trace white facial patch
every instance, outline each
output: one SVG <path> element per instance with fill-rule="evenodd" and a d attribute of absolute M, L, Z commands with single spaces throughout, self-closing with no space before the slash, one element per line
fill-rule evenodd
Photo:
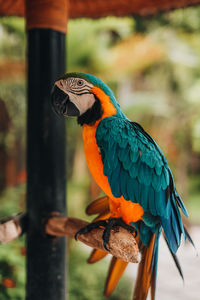
<path fill-rule="evenodd" d="M 81 115 L 86 112 L 86 111 L 92 107 L 95 101 L 95 98 L 93 94 L 88 94 L 78 95 L 68 92 L 67 95 L 68 93 L 71 102 L 75 104 L 75 105 L 78 109 L 80 111 L 80 115 Z"/>

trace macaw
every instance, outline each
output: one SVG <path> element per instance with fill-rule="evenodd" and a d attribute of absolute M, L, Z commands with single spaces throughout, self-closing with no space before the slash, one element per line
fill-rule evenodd
<path fill-rule="evenodd" d="M 93 178 L 107 196 L 97 203 L 97 207 L 109 205 L 109 217 L 106 221 L 101 219 L 82 229 L 78 234 L 91 230 L 95 226 L 101 226 L 105 228 L 103 236 L 105 250 L 109 241 L 109 234 L 112 227 L 118 225 L 125 227 L 135 234 L 142 256 L 139 266 L 134 295 L 134 300 L 145 300 L 151 287 L 151 299 L 155 300 L 155 294 L 159 240 L 162 231 L 180 274 L 183 276 L 176 254 L 181 242 L 181 236 L 193 243 L 187 231 L 184 227 L 181 218 L 180 209 L 186 217 L 188 214 L 181 198 L 176 190 L 171 170 L 164 155 L 155 141 L 138 123 L 130 121 L 123 113 L 111 89 L 99 79 L 92 75 L 84 73 L 68 73 L 56 81 L 52 90 L 52 105 L 55 112 L 59 115 L 65 117 L 77 117 L 78 124 L 82 125 L 84 148 L 87 164 Z M 117 270 L 122 273 L 124 265 Z M 94 206 L 91 210 L 95 212 Z"/>

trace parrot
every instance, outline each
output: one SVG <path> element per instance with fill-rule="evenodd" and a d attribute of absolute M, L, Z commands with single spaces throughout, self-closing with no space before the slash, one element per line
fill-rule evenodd
<path fill-rule="evenodd" d="M 78 123 L 82 128 L 82 133 L 85 156 L 90 173 L 97 184 L 106 195 L 90 206 L 88 210 L 91 214 L 96 211 L 104 214 L 104 217 L 96 220 L 80 230 L 77 235 L 99 227 L 104 229 L 102 237 L 105 250 L 109 250 L 108 247 L 110 232 L 114 226 L 121 226 L 133 233 L 137 241 L 141 254 L 141 259 L 139 264 L 133 299 L 138 300 L 145 300 L 151 288 L 151 299 L 155 300 L 156 294 L 156 285 L 158 258 L 159 240 L 162 233 L 179 272 L 183 279 L 183 273 L 176 254 L 181 242 L 181 237 L 194 244 L 181 219 L 181 212 L 188 218 L 188 213 L 184 204 L 176 189 L 172 173 L 165 156 L 156 142 L 143 128 L 140 124 L 130 121 L 122 111 L 112 91 L 102 80 L 91 74 L 80 72 L 73 72 L 64 75 L 54 82 L 51 95 L 51 105 L 56 114 L 62 117 L 76 117 Z M 115 259 L 110 270 L 110 277 L 115 271 L 115 279 L 110 291 L 112 291 L 123 271 L 128 263 Z M 101 251 L 97 255 L 97 260 L 105 256 L 105 252 Z"/>

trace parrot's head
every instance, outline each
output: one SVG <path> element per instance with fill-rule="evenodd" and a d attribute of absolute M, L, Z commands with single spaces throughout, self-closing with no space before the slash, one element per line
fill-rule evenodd
<path fill-rule="evenodd" d="M 56 81 L 52 90 L 52 105 L 54 110 L 58 115 L 62 116 L 67 117 L 71 116 L 78 117 L 78 122 L 81 126 L 85 124 L 92 125 L 97 121 L 104 117 L 111 116 L 118 114 L 122 114 L 118 104 L 110 88 L 104 83 L 99 79 L 92 75 L 84 73 L 70 73 L 66 74 Z"/>

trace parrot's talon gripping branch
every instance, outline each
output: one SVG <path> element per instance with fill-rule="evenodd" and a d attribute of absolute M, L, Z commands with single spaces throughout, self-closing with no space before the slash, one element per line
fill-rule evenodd
<path fill-rule="evenodd" d="M 74 238 L 75 238 L 76 241 L 78 239 L 78 235 L 80 235 L 85 234 L 90 232 L 94 229 L 96 229 L 102 227 L 106 227 L 107 221 L 108 220 L 99 220 L 99 221 L 91 223 L 86 226 L 82 228 L 78 231 L 76 233 Z"/>
<path fill-rule="evenodd" d="M 94 229 L 98 229 L 102 227 L 104 228 L 103 234 L 102 235 L 103 243 L 105 250 L 110 252 L 110 245 L 108 249 L 108 247 L 110 238 L 111 230 L 117 227 L 121 227 L 127 230 L 131 233 L 135 233 L 135 237 L 136 235 L 136 231 L 134 227 L 128 225 L 120 218 L 108 218 L 110 219 L 96 221 L 96 222 L 91 223 L 84 227 L 79 230 L 75 235 L 75 239 L 77 240 L 79 234 L 80 235 L 85 234 L 90 232 Z"/>
<path fill-rule="evenodd" d="M 102 237 L 102 228 L 109 224 L 110 220 L 103 220 L 96 222 L 100 225 L 98 226 L 94 223 L 90 223 L 83 221 L 79 219 L 71 218 L 56 217 L 52 217 L 47 220 L 45 230 L 46 234 L 56 237 L 63 236 L 76 237 L 76 239 L 82 242 L 95 249 L 106 251 Z M 117 257 L 126 262 L 138 263 L 138 254 L 139 252 L 137 243 L 133 235 L 130 234 L 130 230 L 125 229 L 120 226 L 117 230 L 110 230 L 109 247 L 109 251 L 113 256 Z M 78 233 L 81 232 L 81 234 Z"/>
<path fill-rule="evenodd" d="M 123 218 L 110 218 L 107 220 L 107 224 L 104 231 L 102 236 L 104 243 L 104 248 L 108 251 L 110 251 L 107 246 L 108 246 L 110 237 L 111 230 L 116 228 L 117 227 L 121 227 L 127 230 L 131 233 L 135 233 L 135 237 L 136 236 L 136 232 L 135 228 L 126 224 L 122 219 Z"/>

